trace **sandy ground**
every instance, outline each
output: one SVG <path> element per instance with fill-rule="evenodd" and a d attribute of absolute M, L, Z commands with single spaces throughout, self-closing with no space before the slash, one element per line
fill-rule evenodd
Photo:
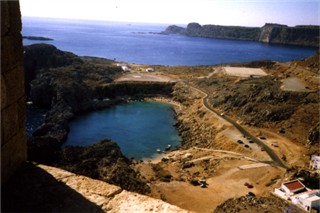
<path fill-rule="evenodd" d="M 277 177 L 280 180 L 285 170 L 248 159 L 242 154 L 218 150 L 200 149 L 195 149 L 184 151 L 175 151 L 167 155 L 166 158 L 170 159 L 170 163 L 161 165 L 173 175 L 173 181 L 169 182 L 153 181 L 154 173 L 149 163 L 159 163 L 159 159 L 141 164 L 138 167 L 144 177 L 151 182 L 152 191 L 151 196 L 157 198 L 161 198 L 167 202 L 188 210 L 204 213 L 208 212 L 212 212 L 215 207 L 227 199 L 244 195 L 249 192 L 253 192 L 257 195 L 267 195 L 272 186 L 266 186 L 272 179 Z M 189 179 L 199 180 L 204 178 L 208 185 L 204 188 L 190 184 Z M 192 162 L 196 165 L 190 168 L 184 168 L 180 165 L 187 162 Z M 248 188 L 244 183 L 250 183 L 254 188 Z M 191 159 L 186 157 L 187 153 L 192 155 Z M 209 165 L 208 169 L 203 165 Z"/>
<path fill-rule="evenodd" d="M 262 69 L 258 68 L 253 68 L 235 67 L 224 67 L 224 72 L 228 75 L 234 76 L 248 78 L 246 77 L 257 76 L 266 76 L 267 74 Z"/>
<path fill-rule="evenodd" d="M 299 144 L 294 143 L 285 137 L 280 134 L 277 134 L 276 131 L 272 131 L 268 129 L 260 128 L 254 128 L 252 127 L 250 128 L 252 132 L 256 133 L 256 135 L 260 137 L 264 137 L 264 143 L 268 145 L 279 157 L 286 156 L 286 162 L 285 162 L 288 167 L 293 166 L 300 166 L 302 167 L 307 166 L 305 162 L 309 162 L 309 158 L 307 156 L 307 149 L 306 147 Z"/>

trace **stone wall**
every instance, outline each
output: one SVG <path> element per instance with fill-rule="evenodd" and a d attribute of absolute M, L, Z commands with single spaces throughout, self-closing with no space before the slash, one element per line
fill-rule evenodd
<path fill-rule="evenodd" d="M 22 28 L 19 1 L 1 1 L 1 184 L 7 180 L 27 157 L 26 150 L 26 133 L 25 128 L 26 116 L 25 105 L 24 84 L 23 61 L 23 55 L 21 29 Z"/>

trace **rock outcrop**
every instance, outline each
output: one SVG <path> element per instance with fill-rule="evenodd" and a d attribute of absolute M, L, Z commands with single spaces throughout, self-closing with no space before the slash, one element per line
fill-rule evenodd
<path fill-rule="evenodd" d="M 319 47 L 319 26 L 301 26 L 289 27 L 285 25 L 275 24 L 265 24 L 262 28 L 256 27 L 225 26 L 215 25 L 201 25 L 197 23 L 189 23 L 186 28 L 184 28 L 174 25 L 168 27 L 162 34 L 177 34 L 191 36 L 211 38 L 233 39 L 238 40 L 244 40 L 259 41 L 265 43 L 276 44 L 297 45 L 313 47 Z"/>
<path fill-rule="evenodd" d="M 56 164 L 59 167 L 80 175 L 84 175 L 92 178 L 102 180 L 111 184 L 117 185 L 124 189 L 131 191 L 137 192 L 144 194 L 150 191 L 150 190 L 146 183 L 138 177 L 138 173 L 133 170 L 130 166 L 130 162 L 121 152 L 119 146 L 115 143 L 108 140 L 103 140 L 103 141 L 96 143 L 92 145 L 84 146 L 66 146 L 60 154 L 61 156 Z"/>
<path fill-rule="evenodd" d="M 214 213 L 237 212 L 260 212 L 263 208 L 265 213 L 280 212 L 302 213 L 303 211 L 301 210 L 297 207 L 288 203 L 280 198 L 276 197 L 257 197 L 248 195 L 246 196 L 241 196 L 243 197 L 229 199 L 217 207 L 214 211 Z"/>
<path fill-rule="evenodd" d="M 319 147 L 320 141 L 320 123 L 319 123 L 313 127 L 309 132 L 308 139 L 308 144 L 313 145 L 318 145 Z"/>
<path fill-rule="evenodd" d="M 44 69 L 60 67 L 67 66 L 73 64 L 81 64 L 83 63 L 81 59 L 72 53 L 59 50 L 55 46 L 46 44 L 36 44 L 28 46 L 24 46 L 24 58 L 25 80 L 26 94 L 28 95 L 30 91 L 30 85 L 31 81 L 35 79 L 40 70 Z"/>

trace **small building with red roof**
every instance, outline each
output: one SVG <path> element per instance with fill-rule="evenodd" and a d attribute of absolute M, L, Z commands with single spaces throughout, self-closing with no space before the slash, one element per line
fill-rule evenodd
<path fill-rule="evenodd" d="M 301 192 L 306 191 L 306 189 L 305 185 L 298 180 L 292 180 L 294 181 L 290 181 L 282 183 L 281 188 L 285 191 L 287 195 L 293 195 L 293 194 Z"/>
<path fill-rule="evenodd" d="M 314 211 L 319 213 L 320 209 L 320 191 L 319 189 L 313 190 L 309 189 L 302 183 L 297 179 L 298 180 L 294 180 L 282 183 L 280 188 L 275 188 L 274 190 L 274 194 L 286 200 L 290 201 L 294 204 L 308 212 Z"/>

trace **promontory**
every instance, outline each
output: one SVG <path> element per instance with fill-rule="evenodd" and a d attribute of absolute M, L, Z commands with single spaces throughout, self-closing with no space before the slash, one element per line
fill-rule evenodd
<path fill-rule="evenodd" d="M 178 34 L 182 35 L 199 37 L 227 39 L 242 40 L 257 41 L 270 44 L 298 45 L 312 47 L 319 47 L 319 34 L 320 26 L 316 25 L 300 25 L 292 27 L 285 25 L 269 23 L 266 24 L 262 27 L 248 27 L 232 26 L 210 25 L 201 25 L 198 23 L 189 23 L 186 28 L 174 25 L 167 27 L 163 34 Z"/>

